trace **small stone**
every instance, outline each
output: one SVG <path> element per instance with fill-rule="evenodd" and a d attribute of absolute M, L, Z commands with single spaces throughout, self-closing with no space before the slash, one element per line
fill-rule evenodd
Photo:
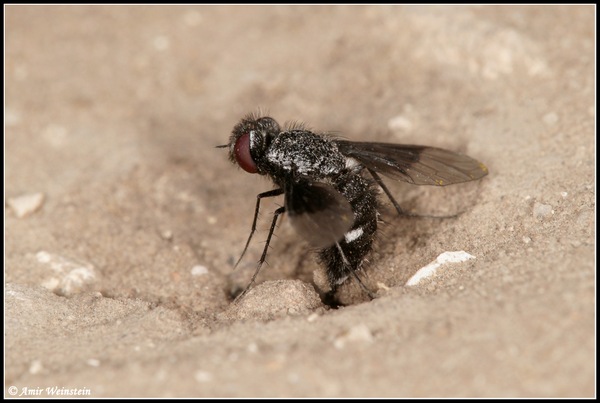
<path fill-rule="evenodd" d="M 29 368 L 29 373 L 33 375 L 40 373 L 43 369 L 43 366 L 41 361 L 39 360 L 33 360 Z"/>
<path fill-rule="evenodd" d="M 441 254 L 432 262 L 418 270 L 405 284 L 407 286 L 413 286 L 418 284 L 425 278 L 435 275 L 438 269 L 439 268 L 450 263 L 459 263 L 476 258 L 464 251 L 448 251 Z"/>
<path fill-rule="evenodd" d="M 40 209 L 44 201 L 45 197 L 43 193 L 32 193 L 9 199 L 7 204 L 18 218 L 22 218 L 26 216 L 31 214 Z"/>
<path fill-rule="evenodd" d="M 343 349 L 347 343 L 359 342 L 366 343 L 372 343 L 374 339 L 372 333 L 366 324 L 359 324 L 351 328 L 344 334 L 340 336 L 334 340 L 334 347 L 338 349 Z"/>
<path fill-rule="evenodd" d="M 195 372 L 194 377 L 197 382 L 202 383 L 210 382 L 211 381 L 213 377 L 211 373 L 206 371 L 200 370 L 199 370 Z"/>
<path fill-rule="evenodd" d="M 86 364 L 92 367 L 98 367 L 100 366 L 100 362 L 99 360 L 94 358 L 91 358 L 86 361 Z"/>
<path fill-rule="evenodd" d="M 403 116 L 396 116 L 388 121 L 388 128 L 391 130 L 400 130 L 404 131 L 409 132 L 413 129 L 413 123 L 407 118 Z"/>
<path fill-rule="evenodd" d="M 534 203 L 533 212 L 534 217 L 540 220 L 544 219 L 553 214 L 554 214 L 554 212 L 551 205 L 547 204 L 543 204 L 538 202 Z"/>
<path fill-rule="evenodd" d="M 191 274 L 194 276 L 198 276 L 205 275 L 209 273 L 209 271 L 205 266 L 201 265 L 194 265 L 191 270 Z"/>

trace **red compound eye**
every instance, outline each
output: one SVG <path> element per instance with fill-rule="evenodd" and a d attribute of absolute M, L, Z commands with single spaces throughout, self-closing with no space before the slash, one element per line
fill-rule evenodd
<path fill-rule="evenodd" d="M 250 153 L 250 137 L 249 133 L 245 133 L 241 136 L 240 136 L 236 142 L 234 149 L 234 155 L 237 162 L 241 168 L 250 173 L 257 173 L 257 167 L 255 162 L 254 162 Z"/>

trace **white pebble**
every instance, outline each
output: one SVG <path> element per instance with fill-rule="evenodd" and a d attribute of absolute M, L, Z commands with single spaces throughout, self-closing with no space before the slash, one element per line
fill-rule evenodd
<path fill-rule="evenodd" d="M 253 354 L 258 352 L 259 351 L 259 347 L 258 346 L 255 342 L 251 342 L 247 347 L 246 349 L 249 353 L 253 353 Z"/>
<path fill-rule="evenodd" d="M 9 199 L 8 204 L 11 209 L 18 218 L 22 218 L 40 209 L 44 201 L 45 197 L 43 193 L 33 193 Z"/>
<path fill-rule="evenodd" d="M 202 383 L 210 382 L 213 378 L 212 374 L 206 371 L 199 370 L 195 372 L 194 377 L 197 382 Z"/>
<path fill-rule="evenodd" d="M 39 373 L 43 370 L 43 366 L 41 361 L 39 360 L 33 360 L 29 368 L 29 373 L 34 375 Z"/>
<path fill-rule="evenodd" d="M 95 269 L 91 264 L 78 262 L 59 255 L 49 253 L 45 251 L 40 251 L 35 255 L 38 262 L 44 265 L 52 271 L 53 275 L 42 282 L 44 287 L 53 291 L 57 291 L 67 296 L 75 294 L 85 289 L 97 280 Z"/>
<path fill-rule="evenodd" d="M 354 326 L 346 333 L 339 337 L 334 340 L 334 347 L 338 349 L 343 349 L 347 343 L 352 342 L 358 342 L 369 343 L 373 342 L 373 337 L 372 333 L 367 325 L 363 324 L 358 325 Z"/>
<path fill-rule="evenodd" d="M 537 201 L 534 205 L 533 209 L 533 213 L 534 217 L 541 220 L 542 219 L 546 218 L 552 214 L 554 214 L 554 212 L 551 205 L 539 203 Z"/>
<path fill-rule="evenodd" d="M 100 362 L 99 360 L 94 358 L 91 358 L 86 361 L 86 364 L 92 367 L 98 367 L 100 366 Z"/>
<path fill-rule="evenodd" d="M 201 265 L 194 265 L 191 270 L 191 274 L 194 276 L 199 276 L 208 274 L 209 271 L 208 270 L 205 266 Z"/>
<path fill-rule="evenodd" d="M 432 262 L 420 269 L 406 282 L 405 286 L 412 286 L 416 285 L 426 278 L 434 275 L 439 267 L 445 264 L 452 263 L 457 263 L 466 261 L 475 258 L 475 257 L 463 251 L 455 251 L 453 252 L 445 252 L 441 254 Z"/>
<path fill-rule="evenodd" d="M 412 130 L 413 128 L 413 123 L 407 118 L 403 116 L 396 116 L 388 121 L 388 128 L 391 130 L 402 130 L 408 132 Z"/>

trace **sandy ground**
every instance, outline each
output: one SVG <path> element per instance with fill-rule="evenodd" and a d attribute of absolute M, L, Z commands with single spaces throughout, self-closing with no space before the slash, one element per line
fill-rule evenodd
<path fill-rule="evenodd" d="M 5 396 L 239 396 L 383 396 L 566 396 L 589 397 L 595 395 L 595 36 L 593 7 L 287 7 L 35 7 L 7 6 L 6 13 Z M 235 168 L 216 145 L 225 143 L 237 120 L 260 107 L 280 121 L 300 120 L 321 131 L 336 131 L 351 139 L 426 144 L 462 151 L 486 163 L 491 174 L 470 190 L 402 189 L 400 199 L 427 212 L 465 210 L 458 218 L 441 220 L 383 216 L 386 223 L 363 279 L 379 296 L 370 303 L 352 280 L 339 293 L 346 306 L 335 311 L 322 305 L 313 288 L 324 276 L 309 248 L 283 219 L 257 287 L 238 305 L 231 304 L 231 292 L 247 284 L 265 239 L 271 213 L 282 200 L 266 201 L 254 243 L 236 273 L 232 269 L 249 232 L 256 194 L 271 189 L 269 181 Z M 443 252 L 465 250 L 476 259 L 442 267 L 436 275 L 411 288 L 404 285 L 408 278 Z"/>

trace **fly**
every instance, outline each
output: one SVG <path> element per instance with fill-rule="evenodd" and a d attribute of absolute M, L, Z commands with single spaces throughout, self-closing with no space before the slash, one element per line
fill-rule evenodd
<path fill-rule="evenodd" d="M 262 265 L 266 259 L 268 248 L 280 214 L 287 213 L 295 229 L 318 250 L 319 261 L 324 265 L 331 290 L 328 294 L 332 297 L 339 286 L 352 276 L 372 299 L 373 295 L 356 275 L 372 248 L 378 226 L 379 204 L 377 187 L 381 188 L 400 215 L 405 214 L 382 180 L 379 174 L 415 185 L 443 186 L 477 180 L 487 175 L 488 171 L 485 165 L 470 157 L 435 147 L 367 142 L 353 142 L 315 133 L 298 123 L 283 129 L 272 117 L 249 114 L 234 127 L 228 144 L 217 147 L 229 149 L 229 159 L 247 172 L 270 176 L 275 185 L 275 189 L 258 194 L 250 234 L 242 253 L 235 266 L 241 261 L 255 232 L 261 199 L 284 195 L 284 206 L 275 210 L 263 252 L 249 284 L 237 298 L 242 298 L 254 283 Z"/>

